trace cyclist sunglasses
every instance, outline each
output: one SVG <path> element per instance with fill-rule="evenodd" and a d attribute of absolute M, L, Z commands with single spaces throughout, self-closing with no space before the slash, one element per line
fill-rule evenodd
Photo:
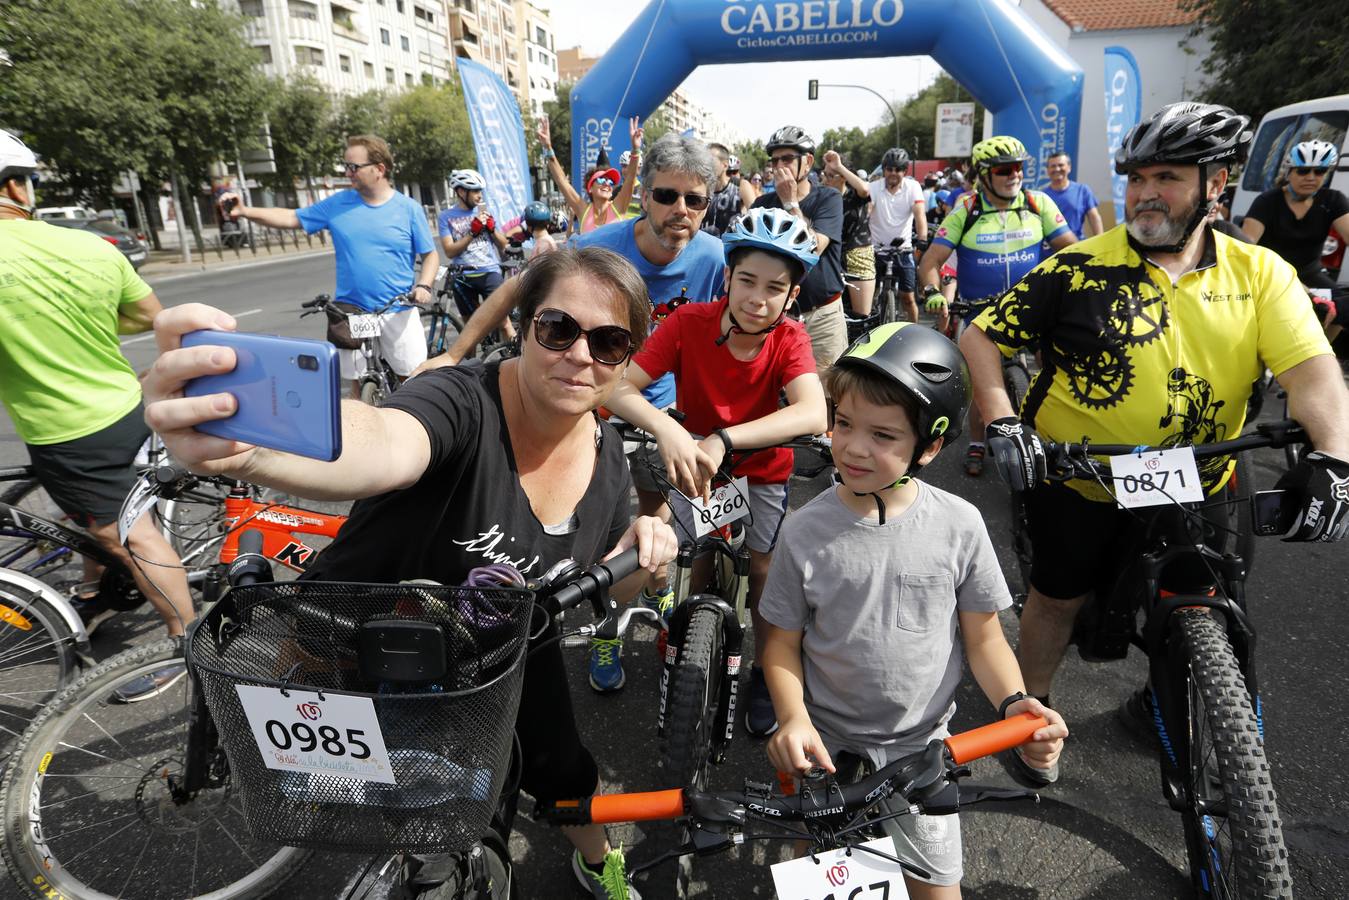
<path fill-rule="evenodd" d="M 1311 167 L 1294 167 L 1292 171 L 1301 176 L 1305 176 L 1314 174 L 1319 176 L 1329 171 L 1329 167 L 1321 167 L 1317 168 Z"/>
<path fill-rule="evenodd" d="M 592 187 L 598 187 L 603 186 L 614 187 L 616 182 L 604 177 L 593 178 Z"/>
<path fill-rule="evenodd" d="M 991 167 L 989 171 L 995 176 L 1004 177 L 1008 177 L 1022 173 L 1022 164 L 1016 163 Z"/>
<path fill-rule="evenodd" d="M 650 192 L 652 199 L 664 206 L 673 206 L 681 196 L 680 192 L 671 188 L 653 188 Z M 706 194 L 690 193 L 682 194 L 686 207 L 691 210 L 702 210 L 707 208 L 710 199 Z"/>
<path fill-rule="evenodd" d="M 592 359 L 604 365 L 617 366 L 626 361 L 632 349 L 632 335 L 627 329 L 614 325 L 607 325 L 588 330 L 582 329 L 577 321 L 567 313 L 553 308 L 546 308 L 537 313 L 533 320 L 536 342 L 547 349 L 558 352 L 567 351 L 580 337 L 585 336 Z"/>
<path fill-rule="evenodd" d="M 349 162 L 343 162 L 341 165 L 346 174 L 350 175 L 367 166 L 378 165 L 376 162 L 369 162 L 360 164 Z"/>

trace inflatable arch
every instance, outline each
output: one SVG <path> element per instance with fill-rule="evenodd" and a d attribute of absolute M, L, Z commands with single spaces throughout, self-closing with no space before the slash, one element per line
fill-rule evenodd
<path fill-rule="evenodd" d="M 1034 157 L 1027 167 L 1026 185 L 1040 187 L 1047 183 L 1043 162 L 1061 149 L 1076 157 L 1083 73 L 1061 47 L 1056 46 L 1020 8 L 1003 0 L 654 0 L 576 86 L 571 97 L 572 141 L 571 173 L 578 186 L 604 143 L 613 159 L 630 145 L 626 125 L 629 116 L 647 117 L 698 65 L 930 54 L 993 114 L 995 132 L 1020 137 Z M 781 98 L 782 125 L 796 123 L 791 110 L 810 101 L 802 97 Z"/>

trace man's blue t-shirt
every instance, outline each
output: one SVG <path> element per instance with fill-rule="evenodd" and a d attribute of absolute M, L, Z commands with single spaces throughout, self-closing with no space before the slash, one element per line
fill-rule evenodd
<path fill-rule="evenodd" d="M 574 236 L 567 244 L 573 247 L 598 246 L 616 252 L 634 265 L 646 284 L 653 308 L 659 308 L 670 300 L 683 299 L 693 302 L 709 302 L 720 298 L 724 290 L 725 258 L 721 241 L 700 230 L 695 233 L 691 241 L 671 263 L 661 266 L 649 262 L 638 249 L 634 229 L 639 219 L 629 219 L 610 224 L 581 235 Z M 675 403 L 674 378 L 668 374 L 653 382 L 642 394 L 659 410 Z"/>
<path fill-rule="evenodd" d="M 327 228 L 331 232 L 336 258 L 336 299 L 372 311 L 382 306 L 395 295 L 409 291 L 415 283 L 417 257 L 433 252 L 435 248 L 425 214 L 421 206 L 406 195 L 396 192 L 383 204 L 376 206 L 367 205 L 353 188 L 333 195 L 313 205 L 295 211 L 306 234 Z"/>
<path fill-rule="evenodd" d="M 470 241 L 466 247 L 452 261 L 465 267 L 468 272 L 478 273 L 485 272 L 500 272 L 500 259 L 492 236 L 484 230 Z M 469 209 L 456 204 L 440 213 L 438 220 L 439 237 L 447 237 L 454 241 L 461 239 L 470 232 L 473 219 L 477 216 L 477 208 Z"/>
<path fill-rule="evenodd" d="M 1055 203 L 1073 234 L 1081 240 L 1084 236 L 1082 230 L 1086 214 L 1090 210 L 1098 207 L 1098 202 L 1091 189 L 1086 184 L 1070 181 L 1065 189 L 1060 192 L 1049 185 L 1042 189 Z"/>

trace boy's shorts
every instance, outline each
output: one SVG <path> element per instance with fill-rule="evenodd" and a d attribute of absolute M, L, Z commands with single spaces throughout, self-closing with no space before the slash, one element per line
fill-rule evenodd
<path fill-rule="evenodd" d="M 958 814 L 944 815 L 906 815 L 882 821 L 881 826 L 894 843 L 896 858 L 930 872 L 930 878 L 922 878 L 910 872 L 905 872 L 905 877 L 931 884 L 945 886 L 960 884 L 963 874 L 961 827 Z M 827 735 L 822 735 L 841 781 L 854 782 L 908 753 L 921 748 L 876 748 L 866 758 L 837 746 Z M 909 808 L 897 793 L 878 803 L 878 809 L 884 813 L 897 813 Z M 939 738 L 947 736 L 948 732 L 944 728 L 932 737 Z"/>
<path fill-rule="evenodd" d="M 750 550 L 760 553 L 770 553 L 774 548 L 787 508 L 788 499 L 785 483 L 769 484 L 752 484 L 748 484 L 748 504 L 751 515 L 742 520 L 745 530 L 745 544 Z M 674 525 L 677 538 L 680 542 L 691 540 L 696 533 L 694 529 L 695 513 L 692 507 L 681 495 L 673 494 L 670 498 L 670 504 L 677 521 Z"/>

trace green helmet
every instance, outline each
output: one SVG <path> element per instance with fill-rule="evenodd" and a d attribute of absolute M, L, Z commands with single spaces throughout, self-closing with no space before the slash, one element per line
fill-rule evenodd
<path fill-rule="evenodd" d="M 915 461 L 938 437 L 945 437 L 948 442 L 959 435 L 971 397 L 971 383 L 968 368 L 960 351 L 952 341 L 931 328 L 907 322 L 886 323 L 860 336 L 834 364 L 839 367 L 865 369 L 892 381 L 916 401 L 918 408 L 918 443 L 915 449 Z"/>
<path fill-rule="evenodd" d="M 974 145 L 971 155 L 972 165 L 977 169 L 984 169 L 997 165 L 1028 162 L 1031 158 L 1022 142 L 1014 137 L 1001 135 L 989 138 Z"/>

